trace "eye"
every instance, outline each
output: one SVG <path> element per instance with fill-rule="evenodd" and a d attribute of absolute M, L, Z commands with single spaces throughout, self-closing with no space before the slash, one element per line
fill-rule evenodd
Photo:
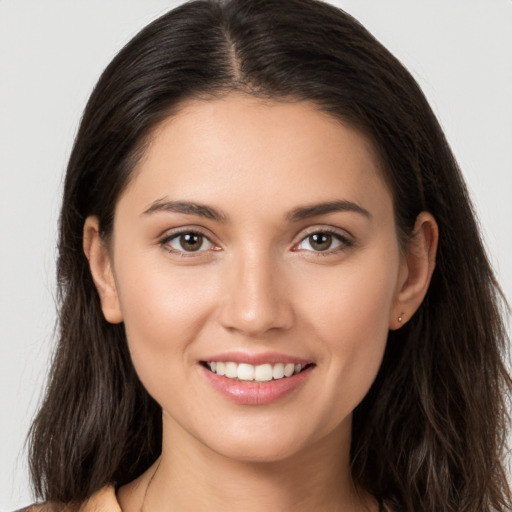
<path fill-rule="evenodd" d="M 343 247 L 347 247 L 351 245 L 351 242 L 345 237 L 340 234 L 327 231 L 318 231 L 308 235 L 299 242 L 295 249 L 298 250 L 302 250 L 318 252 L 331 252 Z"/>
<path fill-rule="evenodd" d="M 163 246 L 172 252 L 186 253 L 201 252 L 211 249 L 215 246 L 207 237 L 200 233 L 192 231 L 188 231 L 175 234 L 162 240 L 161 245 Z"/>

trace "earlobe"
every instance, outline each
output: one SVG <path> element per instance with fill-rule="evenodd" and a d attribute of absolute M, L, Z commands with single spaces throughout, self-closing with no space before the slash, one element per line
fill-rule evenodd
<path fill-rule="evenodd" d="M 404 325 L 412 316 L 420 306 L 427 292 L 435 266 L 435 261 L 439 236 L 437 223 L 432 215 L 427 212 L 422 212 L 416 219 L 413 235 L 407 246 L 394 304 L 392 309 L 389 327 L 393 330 L 398 329 Z"/>
<path fill-rule="evenodd" d="M 90 271 L 100 298 L 103 313 L 106 320 L 111 323 L 121 323 L 123 319 L 109 253 L 102 240 L 99 231 L 99 222 L 96 216 L 89 216 L 85 221 L 83 233 L 83 250 L 89 262 Z"/>

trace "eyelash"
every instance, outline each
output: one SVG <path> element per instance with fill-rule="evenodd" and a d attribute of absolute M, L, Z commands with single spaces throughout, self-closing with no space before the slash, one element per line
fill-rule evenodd
<path fill-rule="evenodd" d="M 161 247 L 170 253 L 178 255 L 182 257 L 192 257 L 196 256 L 201 255 L 206 251 L 200 248 L 196 251 L 189 251 L 176 249 L 169 246 L 168 244 L 174 240 L 176 240 L 185 235 L 195 235 L 202 238 L 204 243 L 205 241 L 210 244 L 214 247 L 216 247 L 214 243 L 210 239 L 210 238 L 200 231 L 191 229 L 186 229 L 171 234 L 164 237 L 159 243 Z"/>
<path fill-rule="evenodd" d="M 346 236 L 332 229 L 324 228 L 313 229 L 302 237 L 300 241 L 293 246 L 292 250 L 295 252 L 309 252 L 322 257 L 329 256 L 345 250 L 353 246 L 354 242 Z M 201 246 L 197 251 L 189 251 L 172 248 L 167 244 L 185 235 L 195 235 L 200 237 L 212 246 L 217 248 L 212 250 L 220 250 L 209 237 L 200 231 L 191 229 L 178 231 L 164 237 L 158 244 L 169 253 L 176 254 L 182 257 L 197 257 L 212 249 L 201 250 Z M 321 235 L 330 235 L 341 244 L 333 249 L 328 249 L 321 251 L 298 249 L 296 248 L 314 235 Z"/>
<path fill-rule="evenodd" d="M 301 238 L 301 240 L 295 245 L 293 250 L 298 252 L 303 250 L 294 248 L 307 241 L 311 236 L 320 234 L 323 235 L 328 235 L 332 236 L 334 240 L 340 242 L 340 245 L 332 249 L 328 249 L 321 251 L 306 250 L 306 252 L 314 253 L 316 257 L 317 256 L 325 257 L 333 255 L 348 249 L 354 245 L 354 242 L 348 237 L 335 230 L 327 228 L 318 228 L 314 229 L 311 229 L 311 231 Z"/>

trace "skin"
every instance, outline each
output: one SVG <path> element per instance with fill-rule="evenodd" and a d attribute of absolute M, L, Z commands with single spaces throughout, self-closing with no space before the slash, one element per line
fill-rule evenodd
<path fill-rule="evenodd" d="M 399 329 L 419 306 L 427 290 L 434 264 L 437 236 L 436 222 L 427 212 L 419 215 L 412 240 L 405 249 L 399 246 L 391 196 L 372 145 L 364 136 L 307 103 L 264 102 L 249 96 L 234 94 L 210 101 L 192 100 L 155 130 L 146 154 L 116 206 L 112 239 L 108 247 L 99 238 L 97 218 L 88 217 L 84 230 L 84 247 L 108 322 L 124 322 L 132 359 L 143 385 L 163 408 L 163 447 L 161 459 L 137 480 L 119 490 L 118 499 L 124 511 L 146 510 L 345 511 L 376 510 L 376 501 L 351 483 L 349 464 L 352 411 L 367 393 L 381 362 L 389 329 Z M 254 354 L 272 351 L 303 358 L 314 363 L 303 383 L 288 396 L 267 405 L 239 405 L 211 387 L 200 363 L 216 354 L 234 350 Z M 320 203 L 344 201 L 365 210 L 320 212 L 305 218 L 291 218 L 291 212 Z M 185 201 L 205 205 L 220 213 L 222 219 L 158 208 L 165 201 Z M 200 232 L 204 237 L 198 251 L 185 251 L 176 232 Z M 310 235 L 333 231 L 329 249 L 321 251 Z"/>

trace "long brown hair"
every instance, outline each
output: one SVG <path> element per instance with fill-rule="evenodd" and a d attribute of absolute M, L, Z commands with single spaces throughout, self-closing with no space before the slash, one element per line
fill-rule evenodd
<path fill-rule="evenodd" d="M 424 303 L 406 326 L 389 334 L 384 360 L 371 390 L 354 412 L 351 458 L 353 480 L 383 501 L 390 510 L 412 512 L 431 511 L 475 512 L 512 510 L 503 462 L 511 382 L 504 365 L 507 338 L 502 319 L 504 302 L 485 253 L 464 182 L 441 129 L 418 85 L 404 67 L 352 17 L 339 9 L 315 0 L 200 0 L 181 5 L 147 26 L 119 52 L 100 78 L 87 104 L 67 169 L 60 225 L 58 276 L 60 306 L 59 336 L 45 400 L 30 432 L 30 463 L 36 497 L 70 503 L 87 497 L 109 482 L 122 486 L 142 473 L 158 456 L 161 448 L 161 410 L 140 383 L 130 360 L 123 326 L 106 323 L 82 248 L 82 230 L 87 215 L 98 215 L 102 236 L 108 237 L 112 229 L 114 208 L 156 125 L 178 108 L 181 101 L 196 96 L 218 96 L 236 90 L 260 97 L 313 102 L 326 112 L 363 131 L 377 147 L 393 195 L 397 226 L 402 240 L 408 237 L 421 210 L 433 213 L 441 230 L 436 269 Z"/>

